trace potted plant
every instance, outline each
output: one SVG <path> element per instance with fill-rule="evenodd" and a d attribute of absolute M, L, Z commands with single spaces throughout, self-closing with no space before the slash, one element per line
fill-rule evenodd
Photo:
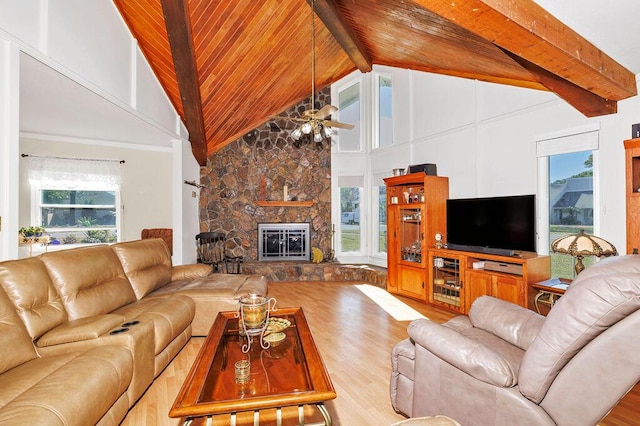
<path fill-rule="evenodd" d="M 32 245 L 35 243 L 40 243 L 46 246 L 49 242 L 49 237 L 45 233 L 45 228 L 41 226 L 30 226 L 28 227 L 23 227 L 19 229 L 19 240 L 20 244 L 29 244 L 30 257 L 32 254 Z"/>

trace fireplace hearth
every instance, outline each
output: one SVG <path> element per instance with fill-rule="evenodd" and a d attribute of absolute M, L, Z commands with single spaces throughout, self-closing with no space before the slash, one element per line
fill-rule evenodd
<path fill-rule="evenodd" d="M 258 223 L 258 261 L 265 261 L 304 260 L 310 260 L 310 227 L 309 223 Z"/>

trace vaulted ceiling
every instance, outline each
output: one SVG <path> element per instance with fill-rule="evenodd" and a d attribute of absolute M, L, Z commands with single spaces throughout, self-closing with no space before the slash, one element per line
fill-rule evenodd
<path fill-rule="evenodd" d="M 367 73 L 376 64 L 412 69 L 554 92 L 587 117 L 616 113 L 618 101 L 637 94 L 634 74 L 530 0 L 468 0 L 457 2 L 449 0 L 315 0 L 315 89 L 321 89 L 357 69 Z M 311 0 L 113 0 L 187 127 L 195 157 L 201 165 L 206 164 L 206 157 L 255 127 L 311 95 Z"/>

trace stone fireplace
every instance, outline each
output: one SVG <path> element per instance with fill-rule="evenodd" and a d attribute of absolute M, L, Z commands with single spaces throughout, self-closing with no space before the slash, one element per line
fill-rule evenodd
<path fill-rule="evenodd" d="M 307 248 L 318 247 L 327 259 L 331 252 L 332 242 L 331 198 L 331 148 L 325 143 L 321 148 L 314 143 L 296 145 L 289 133 L 294 123 L 286 120 L 272 120 L 252 130 L 208 157 L 206 166 L 201 168 L 200 215 L 200 231 L 224 232 L 226 236 L 225 247 L 227 254 L 233 256 L 242 256 L 246 262 L 258 261 L 258 223 L 309 223 Z M 299 116 L 303 111 L 312 108 L 308 99 L 278 115 L 285 116 Z M 331 103 L 329 86 L 316 94 L 316 107 Z M 284 202 L 283 188 L 287 186 L 288 202 Z"/>
<path fill-rule="evenodd" d="M 260 223 L 258 226 L 258 261 L 310 260 L 310 252 L 309 223 Z"/>

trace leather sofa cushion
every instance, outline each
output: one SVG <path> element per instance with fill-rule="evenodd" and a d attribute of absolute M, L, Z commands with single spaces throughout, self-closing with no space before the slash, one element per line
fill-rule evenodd
<path fill-rule="evenodd" d="M 640 273 L 640 256 L 620 256 L 610 257 L 597 262 L 596 264 L 583 270 L 571 283 L 571 287 L 578 284 L 582 281 L 595 276 L 599 276 L 611 273 Z"/>
<path fill-rule="evenodd" d="M 524 351 L 482 329 L 471 327 L 460 332 L 450 327 L 436 323 L 427 319 L 417 319 L 410 323 L 408 329 L 409 335 L 416 343 L 443 360 L 460 370 L 484 382 L 501 387 L 511 387 L 517 385 L 517 374 Z"/>
<path fill-rule="evenodd" d="M 14 307 L 4 291 L 0 288 L 0 346 L 3 352 L 0 358 L 0 374 L 1 374 L 37 357 L 36 352 L 29 335 Z"/>
<path fill-rule="evenodd" d="M 614 267 L 623 263 L 615 258 L 607 258 L 588 268 L 593 270 L 584 278 L 571 284 L 565 295 L 572 297 L 561 297 L 548 315 L 540 332 L 527 351 L 521 365 L 519 381 L 522 394 L 538 404 L 544 397 L 558 373 L 578 351 L 610 326 L 640 308 L 640 272 L 624 272 Z M 633 271 L 640 263 L 640 256 L 623 256 L 634 266 L 622 270 Z"/>
<path fill-rule="evenodd" d="M 40 256 L 48 271 L 53 283 L 61 297 L 70 320 L 109 313 L 136 300 L 136 297 L 117 257 L 108 245 L 104 245 L 45 253 Z"/>
<path fill-rule="evenodd" d="M 20 260 L 8 261 L 0 263 L 0 283 L 9 297 L 33 340 L 37 339 L 43 334 L 61 324 L 67 320 L 67 315 L 62 302 L 51 281 L 45 266 L 39 258 L 34 257 Z"/>
<path fill-rule="evenodd" d="M 237 274 L 212 274 L 208 276 L 171 282 L 170 284 L 159 289 L 154 292 L 152 296 L 166 295 L 178 292 L 183 295 L 187 295 L 193 297 L 201 297 L 214 299 L 236 300 L 242 295 L 251 293 L 266 294 L 266 280 L 262 277 Z"/>
<path fill-rule="evenodd" d="M 132 286 L 138 301 L 154 290 L 159 288 L 167 284 L 171 281 L 172 271 L 171 257 L 167 247 L 163 240 L 156 238 L 119 243 L 112 246 L 113 251 L 119 259 L 126 274 Z"/>
<path fill-rule="evenodd" d="M 544 322 L 545 317 L 523 307 L 489 296 L 482 296 L 475 300 L 469 312 L 469 320 L 473 326 L 484 330 L 524 350 L 526 350 L 538 334 Z"/>
<path fill-rule="evenodd" d="M 191 324 L 195 314 L 195 304 L 191 298 L 184 296 L 176 295 L 170 298 L 146 298 L 121 308 L 112 313 L 124 317 L 126 321 L 140 320 L 138 321 L 149 320 L 154 324 L 154 334 L 155 356 L 160 353 L 181 333 Z"/>
<path fill-rule="evenodd" d="M 133 359 L 130 351 L 124 347 L 114 346 L 103 346 L 80 353 L 71 353 L 35 359 L 0 375 L 0 424 L 53 424 L 80 425 L 97 424 L 103 416 L 122 395 L 127 390 L 133 375 Z"/>
<path fill-rule="evenodd" d="M 44 334 L 41 338 L 36 341 L 37 348 L 82 341 L 96 339 L 101 336 L 120 326 L 125 320 L 124 316 L 111 314 L 105 314 L 66 322 Z"/>
<path fill-rule="evenodd" d="M 191 279 L 208 276 L 212 274 L 212 266 L 208 264 L 189 264 L 185 265 L 179 265 L 173 266 L 172 271 L 171 281 Z"/>

